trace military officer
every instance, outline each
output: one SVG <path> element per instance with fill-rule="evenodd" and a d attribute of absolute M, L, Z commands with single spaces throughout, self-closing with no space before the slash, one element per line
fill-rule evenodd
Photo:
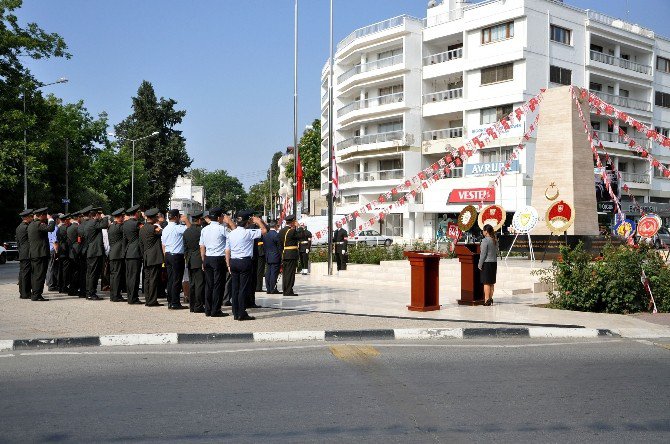
<path fill-rule="evenodd" d="M 127 295 L 127 300 L 129 304 L 141 304 L 139 297 L 139 288 L 143 256 L 140 245 L 139 236 L 140 225 L 138 220 L 141 214 L 139 205 L 134 205 L 126 210 L 127 219 L 122 226 L 123 238 L 123 252 L 125 260 L 125 275 Z"/>
<path fill-rule="evenodd" d="M 87 254 L 88 244 L 86 236 L 85 229 L 90 218 L 90 213 L 93 207 L 89 205 L 80 211 L 81 215 L 79 224 L 77 230 L 78 237 L 80 245 L 79 258 L 79 277 L 80 281 L 79 298 L 87 298 L 87 284 L 88 270 Z"/>
<path fill-rule="evenodd" d="M 115 302 L 127 302 L 127 299 L 122 297 L 123 280 L 125 280 L 124 271 L 124 244 L 123 229 L 125 210 L 124 208 L 119 208 L 111 214 L 115 221 L 108 227 L 109 254 L 110 272 L 110 301 Z"/>
<path fill-rule="evenodd" d="M 57 230 L 57 236 L 59 247 L 59 268 L 58 289 L 59 293 L 68 293 L 70 266 L 69 251 L 71 247 L 70 247 L 67 234 L 68 229 L 71 224 L 71 214 L 65 214 L 62 218 L 62 223 Z"/>
<path fill-rule="evenodd" d="M 49 248 L 48 233 L 55 231 L 55 221 L 47 218 L 47 207 L 35 210 L 35 219 L 29 224 L 27 229 L 28 235 L 28 241 L 30 245 L 31 275 L 31 301 L 48 301 L 41 295 L 43 294 L 47 268 L 49 259 Z"/>
<path fill-rule="evenodd" d="M 342 227 L 342 223 L 337 220 L 336 225 L 337 229 L 334 231 L 333 238 L 337 268 L 338 271 L 342 270 L 346 270 L 347 260 L 347 254 L 348 234 L 346 230 Z"/>
<path fill-rule="evenodd" d="M 299 246 L 299 251 L 301 267 L 301 274 L 305 275 L 309 273 L 309 256 L 311 248 L 312 237 L 312 233 L 307 229 L 305 224 L 301 224 L 302 232 L 300 237 Z"/>
<path fill-rule="evenodd" d="M 167 283 L 168 309 L 183 309 L 187 308 L 180 303 L 180 295 L 185 267 L 184 246 L 183 234 L 191 224 L 186 215 L 180 215 L 179 209 L 171 209 L 168 213 L 169 222 L 163 229 L 161 239 L 167 273 Z"/>
<path fill-rule="evenodd" d="M 282 256 L 282 284 L 284 296 L 297 296 L 293 289 L 295 281 L 295 276 L 299 255 L 298 248 L 298 244 L 301 234 L 294 216 L 290 215 L 285 218 L 287 224 L 279 233 L 279 237 Z"/>
<path fill-rule="evenodd" d="M 281 294 L 277 289 L 277 283 L 281 265 L 281 249 L 279 237 L 277 230 L 277 220 L 270 220 L 268 223 L 268 232 L 262 237 L 265 255 L 266 267 L 265 281 L 267 294 Z"/>
<path fill-rule="evenodd" d="M 254 243 L 253 259 L 254 265 L 254 275 L 253 280 L 254 284 L 255 292 L 261 292 L 262 290 L 265 273 L 266 264 L 265 259 L 264 242 L 262 237 L 255 240 Z M 255 306 L 255 297 L 253 302 Z"/>
<path fill-rule="evenodd" d="M 205 315 L 213 317 L 222 317 L 230 315 L 221 311 L 223 302 L 222 298 L 226 279 L 228 272 L 225 259 L 225 249 L 228 237 L 226 225 L 232 224 L 230 217 L 224 213 L 222 209 L 218 208 L 214 208 L 209 211 L 210 223 L 202 229 L 199 244 L 205 279 Z"/>
<path fill-rule="evenodd" d="M 78 230 L 82 218 L 81 213 L 82 212 L 78 211 L 71 214 L 71 223 L 67 230 L 67 234 L 69 247 L 69 261 L 70 265 L 68 281 L 68 295 L 73 296 L 78 296 L 83 289 L 81 286 L 80 268 L 81 254 L 81 245 Z"/>
<path fill-rule="evenodd" d="M 162 269 L 164 258 L 161 241 L 162 229 L 158 223 L 158 216 L 159 211 L 156 207 L 145 211 L 146 222 L 140 231 L 140 237 L 143 248 L 143 261 L 146 285 L 145 289 L 145 305 L 149 307 L 163 306 L 164 304 L 158 302 L 159 289 Z"/>
<path fill-rule="evenodd" d="M 20 299 L 31 299 L 31 270 L 30 247 L 27 228 L 33 219 L 33 209 L 27 209 L 19 214 L 22 220 L 16 229 L 16 239 L 18 252 L 19 266 L 19 274 L 18 278 L 19 292 Z"/>
<path fill-rule="evenodd" d="M 183 235 L 185 254 L 185 263 L 188 271 L 190 292 L 189 297 L 189 306 L 190 312 L 199 313 L 204 313 L 204 275 L 202 259 L 200 252 L 199 244 L 202 227 L 201 225 L 204 220 L 202 211 L 191 214 L 192 225 L 185 230 Z"/>
<path fill-rule="evenodd" d="M 103 300 L 97 294 L 97 286 L 102 272 L 103 262 L 105 255 L 105 248 L 103 238 L 102 230 L 108 228 L 109 224 L 109 219 L 103 215 L 101 207 L 94 207 L 89 213 L 89 219 L 84 225 L 84 232 L 87 246 L 86 259 L 87 265 L 86 286 L 87 300 Z"/>

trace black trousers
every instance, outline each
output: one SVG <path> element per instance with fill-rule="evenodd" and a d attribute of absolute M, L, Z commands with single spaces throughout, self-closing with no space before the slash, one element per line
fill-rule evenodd
<path fill-rule="evenodd" d="M 86 295 L 89 297 L 95 296 L 97 292 L 98 281 L 101 276 L 104 258 L 103 256 L 94 256 L 86 259 L 87 266 L 86 281 Z"/>
<path fill-rule="evenodd" d="M 190 288 L 189 305 L 191 311 L 195 310 L 200 311 L 204 306 L 205 285 L 204 280 L 204 271 L 200 268 L 189 268 L 189 284 Z"/>
<path fill-rule="evenodd" d="M 31 259 L 22 259 L 20 261 L 18 281 L 20 297 L 22 299 L 31 299 Z"/>
<path fill-rule="evenodd" d="M 60 260 L 60 264 L 59 271 L 60 269 L 59 284 L 59 293 L 67 293 L 69 288 L 70 283 L 71 265 L 71 261 L 68 256 L 62 255 L 59 260 Z"/>
<path fill-rule="evenodd" d="M 35 300 L 42 296 L 44 287 L 49 260 L 48 256 L 31 259 L 31 299 Z"/>
<path fill-rule="evenodd" d="M 255 272 L 256 279 L 255 280 L 255 291 L 258 292 L 262 291 L 263 283 L 266 270 L 265 256 L 259 256 L 256 263 Z"/>
<path fill-rule="evenodd" d="M 167 300 L 169 305 L 180 305 L 180 294 L 182 290 L 182 283 L 185 267 L 185 263 L 184 254 L 178 254 L 166 253 L 165 257 L 165 261 L 167 272 Z"/>
<path fill-rule="evenodd" d="M 87 270 L 87 258 L 84 256 L 80 256 L 78 259 L 78 267 L 79 273 L 78 278 L 79 276 L 78 283 L 78 292 L 79 296 L 86 296 Z"/>
<path fill-rule="evenodd" d="M 120 259 L 116 260 L 109 260 L 110 276 L 110 300 L 115 301 L 122 299 L 122 283 L 124 279 L 123 273 L 124 263 L 124 259 Z"/>
<path fill-rule="evenodd" d="M 308 271 L 309 269 L 309 253 L 303 252 L 299 252 L 300 258 L 300 269 Z"/>
<path fill-rule="evenodd" d="M 139 288 L 142 263 L 141 259 L 137 258 L 138 259 L 125 259 L 125 277 L 128 300 L 129 303 L 139 301 Z"/>
<path fill-rule="evenodd" d="M 48 266 L 47 277 L 46 281 L 47 285 L 50 290 L 57 290 L 60 285 L 59 279 L 60 271 L 60 259 L 58 253 L 55 251 L 50 251 L 50 258 Z"/>
<path fill-rule="evenodd" d="M 268 293 L 277 291 L 277 283 L 280 270 L 280 265 L 282 264 L 276 263 L 267 263 L 266 266 L 265 280 L 266 284 L 266 290 Z"/>
<path fill-rule="evenodd" d="M 347 262 L 347 254 L 337 253 L 335 255 L 336 258 L 337 270 L 346 270 Z"/>
<path fill-rule="evenodd" d="M 102 269 L 100 277 L 101 281 L 101 288 L 110 287 L 111 285 L 110 281 L 111 277 L 111 271 L 109 258 L 105 256 L 102 262 Z"/>
<path fill-rule="evenodd" d="M 221 256 L 205 256 L 205 295 L 204 302 L 206 314 L 213 314 L 221 311 L 223 301 L 222 298 L 224 291 L 227 269 L 225 257 Z"/>
<path fill-rule="evenodd" d="M 231 268 L 232 294 L 232 311 L 235 319 L 239 319 L 248 315 L 246 311 L 246 301 L 249 297 L 256 290 L 252 287 L 253 261 L 251 257 L 244 258 L 232 259 L 230 264 Z"/>
<path fill-rule="evenodd" d="M 69 270 L 67 280 L 68 278 L 68 293 L 71 297 L 79 294 L 80 284 L 80 274 L 79 259 L 77 255 L 73 258 L 69 258 Z"/>
<path fill-rule="evenodd" d="M 144 267 L 145 283 L 146 285 L 144 289 L 145 301 L 145 305 L 152 305 L 157 303 L 158 301 L 162 264 L 147 266 Z"/>
<path fill-rule="evenodd" d="M 224 292 L 222 300 L 222 304 L 225 304 L 230 305 L 232 298 L 232 279 L 230 273 L 226 273 L 224 288 Z"/>
<path fill-rule="evenodd" d="M 283 270 L 282 273 L 283 295 L 289 295 L 294 293 L 293 287 L 295 282 L 295 277 L 297 265 L 297 259 L 289 259 L 291 260 L 284 259 L 282 265 Z"/>

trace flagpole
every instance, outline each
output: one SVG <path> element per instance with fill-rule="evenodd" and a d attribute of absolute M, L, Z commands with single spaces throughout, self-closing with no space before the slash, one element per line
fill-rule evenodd
<path fill-rule="evenodd" d="M 333 275 L 333 183 L 333 158 L 334 154 L 333 135 L 333 63 L 334 56 L 333 47 L 333 0 L 330 0 L 330 34 L 329 77 L 329 93 L 328 116 L 328 156 L 329 160 L 328 167 L 328 193 L 327 197 L 328 211 L 328 275 Z"/>
<path fill-rule="evenodd" d="M 297 218 L 298 179 L 298 175 L 297 171 L 299 151 L 298 144 L 298 92 L 298 0 L 295 0 L 294 5 L 294 113 L 293 126 L 294 154 L 294 167 L 293 204 L 293 213 Z"/>

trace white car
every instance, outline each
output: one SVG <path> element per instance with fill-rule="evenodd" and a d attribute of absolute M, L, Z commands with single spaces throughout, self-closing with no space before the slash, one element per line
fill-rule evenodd
<path fill-rule="evenodd" d="M 5 264 L 7 261 L 7 250 L 2 246 L 0 246 L 0 264 Z"/>
<path fill-rule="evenodd" d="M 394 242 L 390 236 L 381 235 L 378 231 L 372 230 L 366 230 L 361 232 L 358 236 L 352 237 L 349 238 L 349 241 L 356 244 L 360 243 L 364 243 L 371 246 L 380 245 L 389 246 Z"/>

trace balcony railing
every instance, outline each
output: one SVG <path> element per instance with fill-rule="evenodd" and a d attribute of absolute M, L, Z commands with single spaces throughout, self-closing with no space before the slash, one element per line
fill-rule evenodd
<path fill-rule="evenodd" d="M 449 22 L 455 20 L 463 18 L 463 8 L 458 8 L 453 10 L 439 14 L 433 17 L 428 17 L 423 19 L 423 23 L 424 27 L 430 27 Z"/>
<path fill-rule="evenodd" d="M 322 95 L 321 101 L 322 105 L 324 102 L 327 102 L 329 96 L 329 92 L 328 90 Z"/>
<path fill-rule="evenodd" d="M 645 65 L 634 62 L 597 51 L 591 49 L 590 54 L 591 60 L 615 66 L 618 66 L 624 69 L 630 70 L 644 74 L 650 74 L 652 67 L 648 65 Z"/>
<path fill-rule="evenodd" d="M 463 127 L 456 127 L 450 128 L 423 132 L 423 141 L 439 140 L 441 139 L 456 138 L 463 137 Z"/>
<path fill-rule="evenodd" d="M 457 48 L 452 50 L 436 54 L 431 55 L 424 57 L 423 64 L 425 66 L 429 65 L 442 63 L 453 60 L 463 58 L 463 48 Z"/>
<path fill-rule="evenodd" d="M 398 180 L 404 177 L 402 169 L 395 169 L 391 170 L 385 170 L 366 172 L 361 172 L 344 175 L 339 178 L 339 183 L 342 184 L 358 182 L 367 182 L 383 180 Z"/>
<path fill-rule="evenodd" d="M 588 18 L 595 21 L 617 28 L 621 29 L 649 38 L 654 38 L 654 32 L 648 29 L 640 27 L 641 26 L 628 23 L 621 20 L 595 11 L 587 10 Z"/>
<path fill-rule="evenodd" d="M 337 144 L 337 150 L 343 150 L 353 146 L 364 145 L 398 140 L 402 140 L 405 133 L 401 130 L 399 131 L 395 131 L 364 135 L 365 136 L 357 136 L 343 140 Z"/>
<path fill-rule="evenodd" d="M 403 25 L 406 19 L 411 19 L 411 17 L 403 15 L 389 19 L 367 26 L 355 30 L 337 44 L 336 52 L 338 52 L 354 40 L 368 35 L 386 30 Z"/>
<path fill-rule="evenodd" d="M 353 76 L 364 72 L 368 72 L 399 64 L 403 63 L 403 54 L 399 54 L 392 56 L 358 65 L 357 65 L 340 75 L 337 80 L 338 84 L 344 82 Z"/>
<path fill-rule="evenodd" d="M 648 174 L 633 173 L 621 172 L 621 176 L 624 182 L 632 183 L 649 184 L 650 182 L 650 178 Z"/>
<path fill-rule="evenodd" d="M 643 101 L 622 96 L 606 93 L 599 91 L 591 90 L 592 94 L 593 93 L 603 100 L 611 104 L 649 112 L 651 112 L 651 102 Z"/>
<path fill-rule="evenodd" d="M 598 130 L 593 131 L 598 134 L 599 139 L 604 142 L 609 142 L 625 144 L 627 143 L 625 139 L 617 133 Z M 646 147 L 648 139 L 640 136 L 633 136 L 629 135 L 628 137 L 636 141 L 641 147 Z"/>
<path fill-rule="evenodd" d="M 327 161 L 328 157 L 328 152 L 327 150 L 321 153 L 321 160 L 322 162 Z"/>
<path fill-rule="evenodd" d="M 357 100 L 341 108 L 337 112 L 337 116 L 341 117 L 353 111 L 394 103 L 398 103 L 404 101 L 404 95 L 402 91 L 398 93 L 390 94 L 364 100 Z"/>
<path fill-rule="evenodd" d="M 458 99 L 463 97 L 463 88 L 462 87 L 433 93 L 424 94 L 423 99 L 423 103 L 425 104 L 433 102 L 444 101 L 449 100 Z"/>

